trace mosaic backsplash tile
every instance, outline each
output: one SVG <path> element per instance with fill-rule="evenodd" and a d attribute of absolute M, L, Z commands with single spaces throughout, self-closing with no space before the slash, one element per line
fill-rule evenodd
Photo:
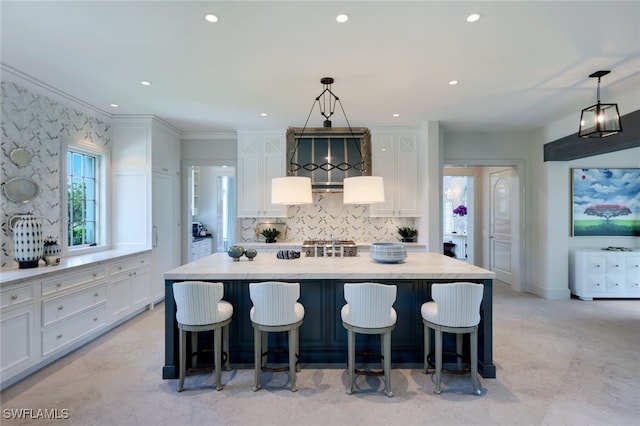
<path fill-rule="evenodd" d="M 33 92 L 13 82 L 1 81 L 0 89 L 2 144 L 0 161 L 2 173 L 2 183 L 16 176 L 29 177 L 41 187 L 38 195 L 31 203 L 19 204 L 9 201 L 3 194 L 0 203 L 2 209 L 1 226 L 1 252 L 0 263 L 2 267 L 11 266 L 15 263 L 13 259 L 13 238 L 8 225 L 9 218 L 18 213 L 32 213 L 41 220 L 44 236 L 52 236 L 62 242 L 63 228 L 61 198 L 61 189 L 62 146 L 70 142 L 81 141 L 109 147 L 110 141 L 110 123 L 84 113 L 50 98 Z M 9 155 L 16 148 L 26 149 L 33 156 L 32 161 L 26 167 L 19 167 L 11 161 Z"/>
<path fill-rule="evenodd" d="M 241 242 L 263 241 L 263 237 L 256 235 L 255 229 L 259 222 L 267 221 L 287 223 L 286 239 L 279 238 L 280 241 L 301 241 L 309 239 L 328 239 L 333 235 L 340 239 L 346 239 L 363 242 L 398 241 L 399 237 L 397 227 L 414 226 L 414 219 L 412 218 L 369 217 L 368 206 L 362 205 L 346 205 L 342 203 L 343 193 L 314 193 L 314 204 L 288 206 L 288 218 L 241 218 Z"/>

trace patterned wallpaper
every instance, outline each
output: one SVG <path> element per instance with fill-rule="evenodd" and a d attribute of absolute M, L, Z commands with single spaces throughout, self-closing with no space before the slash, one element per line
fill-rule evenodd
<path fill-rule="evenodd" d="M 288 218 L 241 218 L 241 242 L 263 241 L 263 237 L 256 236 L 255 228 L 257 224 L 264 221 L 283 222 L 287 224 L 286 241 L 302 241 L 308 239 L 328 239 L 333 234 L 339 239 L 346 239 L 361 242 L 399 241 L 397 227 L 414 226 L 414 218 L 392 218 L 388 217 L 376 218 L 369 217 L 368 206 L 362 205 L 345 205 L 342 201 L 343 193 L 314 193 L 314 204 L 288 206 Z M 279 241 L 284 241 L 281 237 Z"/>
<path fill-rule="evenodd" d="M 4 267 L 13 266 L 13 239 L 8 224 L 9 218 L 18 213 L 31 213 L 41 219 L 44 236 L 53 236 L 60 241 L 63 234 L 61 195 L 61 174 L 62 156 L 61 148 L 63 144 L 80 140 L 98 145 L 110 146 L 110 123 L 84 113 L 50 98 L 33 92 L 13 82 L 1 81 L 0 85 L 1 93 L 0 102 L 2 106 L 0 120 L 2 133 L 1 158 L 2 182 L 17 176 L 28 177 L 37 183 L 40 189 L 39 195 L 31 202 L 24 204 L 17 204 L 7 199 L 3 193 L 0 204 L 2 210 L 1 225 L 1 242 L 0 265 Z M 16 148 L 26 149 L 33 157 L 31 163 L 24 167 L 19 167 L 12 162 L 9 155 Z"/>

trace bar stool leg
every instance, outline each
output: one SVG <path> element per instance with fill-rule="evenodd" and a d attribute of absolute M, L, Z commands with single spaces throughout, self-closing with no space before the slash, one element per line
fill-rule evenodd
<path fill-rule="evenodd" d="M 354 389 L 355 361 L 355 336 L 353 330 L 348 330 L 348 383 L 347 394 L 350 395 L 352 394 Z"/>
<path fill-rule="evenodd" d="M 471 342 L 470 341 L 471 355 L 471 371 L 473 387 L 474 391 L 477 395 L 481 395 L 481 390 L 478 383 L 477 374 L 478 354 L 477 356 L 478 349 L 477 346 L 477 329 L 472 332 L 470 336 Z"/>
<path fill-rule="evenodd" d="M 384 364 L 385 388 L 385 394 L 389 397 L 393 397 L 393 393 L 391 390 L 391 382 L 390 378 L 391 362 L 391 333 L 390 331 L 383 334 L 383 348 Z"/>
<path fill-rule="evenodd" d="M 222 348 L 221 349 L 222 341 L 222 328 L 218 328 L 214 330 L 214 364 L 216 380 L 216 388 L 218 391 L 222 390 L 221 380 Z"/>
<path fill-rule="evenodd" d="M 427 374 L 428 370 L 428 356 L 430 352 L 430 336 L 431 332 L 430 331 L 430 327 L 426 325 L 426 322 L 423 326 L 424 332 L 423 331 L 424 337 L 424 360 L 423 373 Z"/>
<path fill-rule="evenodd" d="M 296 392 L 298 390 L 296 384 L 296 351 L 298 336 L 298 328 L 294 328 L 289 331 L 289 363 L 290 387 L 292 392 Z"/>
<path fill-rule="evenodd" d="M 438 326 L 435 330 L 435 351 L 436 363 L 435 367 L 436 379 L 436 387 L 434 392 L 437 394 L 441 394 L 441 386 L 442 364 L 442 348 L 443 344 L 442 339 L 442 331 Z"/>
<path fill-rule="evenodd" d="M 462 365 L 463 343 L 463 334 L 459 333 L 456 333 L 456 352 L 457 368 L 459 372 L 463 369 Z"/>
<path fill-rule="evenodd" d="M 182 328 L 179 332 L 179 382 L 177 390 L 178 392 L 182 392 L 184 387 L 184 383 L 186 371 L 186 332 Z"/>
<path fill-rule="evenodd" d="M 260 375 L 262 368 L 262 331 L 255 326 L 254 327 L 254 381 L 253 392 L 260 390 Z"/>
<path fill-rule="evenodd" d="M 228 325 L 224 327 L 223 327 L 222 331 L 223 335 L 223 351 L 226 355 L 227 356 L 224 365 L 225 370 L 230 370 L 229 359 L 230 359 L 229 344 L 229 327 Z"/>

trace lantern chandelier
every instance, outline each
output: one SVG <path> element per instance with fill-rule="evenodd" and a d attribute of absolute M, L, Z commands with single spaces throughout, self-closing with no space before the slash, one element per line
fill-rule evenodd
<path fill-rule="evenodd" d="M 596 104 L 582 110 L 579 128 L 579 138 L 602 138 L 616 134 L 622 131 L 621 121 L 617 104 L 604 104 L 600 102 L 600 82 L 602 77 L 610 73 L 610 70 L 601 70 L 593 73 L 588 77 L 598 79 L 597 86 L 597 102 Z"/>
<path fill-rule="evenodd" d="M 298 142 L 289 162 L 289 176 L 272 179 L 272 203 L 289 205 L 296 204 L 312 204 L 311 178 L 292 175 L 298 170 L 303 167 L 293 161 L 299 142 Z M 383 177 L 371 176 L 344 177 L 343 204 L 367 204 L 384 202 Z M 321 114 L 324 118 L 323 128 L 332 128 L 331 116 L 333 116 L 338 104 L 343 114 L 354 143 L 356 139 L 339 97 L 332 91 L 331 86 L 335 80 L 331 77 L 323 77 L 320 81 L 323 86 L 323 90 L 314 100 L 301 133 L 297 140 L 302 139 L 312 113 L 317 103 Z M 360 148 L 356 142 L 357 149 L 360 154 L 360 163 L 355 166 L 356 168 L 365 164 Z M 340 165 L 348 168 L 355 167 L 352 165 Z"/>

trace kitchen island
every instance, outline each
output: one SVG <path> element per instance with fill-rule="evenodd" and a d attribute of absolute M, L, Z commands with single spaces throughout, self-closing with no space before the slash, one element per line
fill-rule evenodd
<path fill-rule="evenodd" d="M 423 326 L 419 307 L 430 299 L 431 284 L 461 281 L 481 283 L 484 288 L 478 339 L 478 371 L 484 378 L 495 378 L 496 372 L 492 357 L 492 290 L 493 272 L 435 253 L 410 253 L 404 262 L 396 264 L 384 264 L 373 262 L 367 254 L 351 257 L 303 257 L 291 260 L 276 259 L 275 253 L 261 253 L 253 260 L 234 261 L 225 253 L 216 253 L 194 262 L 186 264 L 165 273 L 165 363 L 163 370 L 163 379 L 177 378 L 178 350 L 178 332 L 172 286 L 174 282 L 192 280 L 224 282 L 225 299 L 235 307 L 230 328 L 230 360 L 231 364 L 253 366 L 253 329 L 248 315 L 252 304 L 249 297 L 249 283 L 261 281 L 278 281 L 299 282 L 301 290 L 300 302 L 305 306 L 305 317 L 300 332 L 300 364 L 311 364 L 345 366 L 347 353 L 347 334 L 340 317 L 340 310 L 345 303 L 343 295 L 343 283 L 370 281 L 397 285 L 397 299 L 394 305 L 398 315 L 396 327 L 392 334 L 392 366 L 421 366 L 423 358 Z M 455 339 L 445 340 L 445 350 L 455 344 Z M 366 337 L 360 346 L 368 344 Z M 275 334 L 274 339 L 282 338 Z"/>

